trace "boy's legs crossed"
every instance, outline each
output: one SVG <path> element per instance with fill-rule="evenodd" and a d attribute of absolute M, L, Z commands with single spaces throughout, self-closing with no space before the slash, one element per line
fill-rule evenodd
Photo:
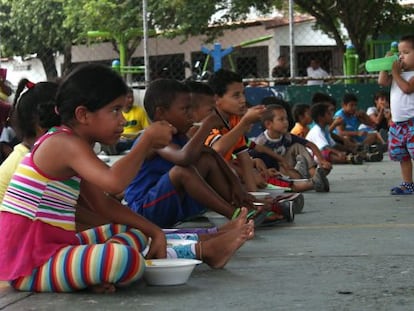
<path fill-rule="evenodd" d="M 171 181 L 178 193 L 182 196 L 186 196 L 194 202 L 202 202 L 204 207 L 223 215 L 229 219 L 231 218 L 235 210 L 233 206 L 216 191 L 213 185 L 208 184 L 204 178 L 195 167 L 191 166 L 187 167 L 176 166 L 171 169 L 169 174 Z"/>
<path fill-rule="evenodd" d="M 202 155 L 195 165 L 197 171 L 201 176 L 223 199 L 227 201 L 231 201 L 231 188 L 229 185 L 228 176 L 226 176 L 222 169 L 215 158 L 207 153 L 203 153 Z M 229 167 L 228 174 L 232 174 L 238 178 L 237 169 L 235 166 L 229 166 L 223 159 L 223 163 Z M 240 187 L 243 187 L 240 181 Z"/>
<path fill-rule="evenodd" d="M 311 176 L 313 176 L 315 168 L 316 168 L 317 164 L 310 153 L 305 146 L 298 143 L 295 143 L 288 148 L 286 153 L 284 156 L 287 160 L 289 164 L 290 165 L 294 167 L 296 164 L 296 158 L 299 154 L 300 155 L 304 157 L 307 163 L 310 173 Z"/>

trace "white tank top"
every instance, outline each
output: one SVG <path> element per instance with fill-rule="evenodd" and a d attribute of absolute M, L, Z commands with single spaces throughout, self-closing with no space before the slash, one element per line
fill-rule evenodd
<path fill-rule="evenodd" d="M 392 119 L 393 122 L 401 122 L 406 121 L 414 117 L 414 92 L 409 94 L 405 94 L 399 87 L 393 79 L 390 94 L 390 104 Z M 404 80 L 409 81 L 414 75 L 414 71 L 408 71 L 400 74 Z"/>

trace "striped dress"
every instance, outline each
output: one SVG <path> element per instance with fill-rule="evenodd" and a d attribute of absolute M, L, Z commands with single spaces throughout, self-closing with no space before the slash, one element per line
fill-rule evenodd
<path fill-rule="evenodd" d="M 19 165 L 9 184 L 0 208 L 0 280 L 11 280 L 21 276 L 28 275 L 36 268 L 44 263 L 60 249 L 68 245 L 80 245 L 75 230 L 75 206 L 80 192 L 80 178 L 76 176 L 63 180 L 55 179 L 41 172 L 33 162 L 33 155 L 41 143 L 50 136 L 62 133 L 71 134 L 67 128 L 54 128 L 38 140 L 31 153 L 27 154 Z"/>

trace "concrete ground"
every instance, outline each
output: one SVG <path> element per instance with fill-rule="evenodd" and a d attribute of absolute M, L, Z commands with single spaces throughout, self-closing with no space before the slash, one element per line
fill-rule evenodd
<path fill-rule="evenodd" d="M 400 179 L 399 165 L 386 159 L 379 163 L 367 163 L 359 166 L 337 165 L 329 176 L 331 187 L 331 193 L 306 192 L 304 213 L 297 215 L 294 223 L 257 230 L 255 239 L 246 243 L 236 254 L 223 270 L 213 270 L 205 265 L 197 266 L 187 285 L 166 287 L 151 287 L 141 282 L 126 288 L 121 288 L 113 295 L 101 295 L 84 292 L 68 294 L 36 294 L 15 292 L 3 283 L 0 287 L 0 310 L 153 310 L 290 310 L 414 310 L 414 196 L 390 196 L 389 191 L 390 187 L 399 183 Z"/>

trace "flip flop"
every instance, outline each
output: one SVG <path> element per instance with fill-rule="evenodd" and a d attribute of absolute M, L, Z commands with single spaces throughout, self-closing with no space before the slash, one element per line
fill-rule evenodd
<path fill-rule="evenodd" d="M 283 217 L 284 218 L 280 218 L 280 215 L 271 211 L 266 213 L 266 217 L 264 221 L 258 226 L 261 227 L 268 227 L 273 226 L 277 224 L 285 223 L 288 221 Z"/>

